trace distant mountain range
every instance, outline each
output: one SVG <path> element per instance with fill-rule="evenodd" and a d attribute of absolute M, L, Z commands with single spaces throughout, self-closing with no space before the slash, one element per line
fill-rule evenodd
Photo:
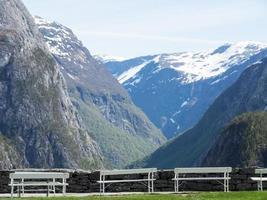
<path fill-rule="evenodd" d="M 56 22 L 50 22 L 39 17 L 34 18 L 40 31 L 43 35 L 50 51 L 59 65 L 67 84 L 69 94 L 73 104 L 77 109 L 86 129 L 99 146 L 104 160 L 104 166 L 111 168 L 120 168 L 151 153 L 167 140 L 162 134 L 149 120 L 141 110 L 134 105 L 126 90 L 124 89 L 104 66 L 92 57 L 88 50 L 83 45 L 73 33 L 70 29 Z"/>
<path fill-rule="evenodd" d="M 113 60 L 97 57 L 100 61 L 104 62 L 106 66 L 118 80 L 128 91 L 132 98 L 135 104 L 141 108 L 155 125 L 162 130 L 167 138 L 171 138 L 182 133 L 191 128 L 199 121 L 205 112 L 214 101 L 223 91 L 234 83 L 245 69 L 250 65 L 267 56 L 267 44 L 256 42 L 242 42 L 234 44 L 226 44 L 213 50 L 202 52 L 185 52 L 169 54 L 163 54 L 139 57 L 121 61 L 113 59 Z"/>
<path fill-rule="evenodd" d="M 182 135 L 175 138 L 160 148 L 149 157 L 142 162 L 143 166 L 151 166 L 163 168 L 171 168 L 177 166 L 193 166 L 200 165 L 217 166 L 221 165 L 240 166 L 265 166 L 266 160 L 267 143 L 265 137 L 266 127 L 265 123 L 267 104 L 267 58 L 247 68 L 236 82 L 226 90 L 217 98 L 194 128 L 191 129 Z M 253 114 L 247 112 L 257 112 L 263 111 L 266 113 L 260 114 Z"/>

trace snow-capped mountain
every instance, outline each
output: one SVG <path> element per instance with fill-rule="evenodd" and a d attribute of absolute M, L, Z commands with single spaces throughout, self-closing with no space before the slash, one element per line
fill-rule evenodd
<path fill-rule="evenodd" d="M 154 125 L 140 109 L 135 106 L 127 92 L 117 81 L 102 63 L 93 58 L 88 50 L 77 37 L 73 34 L 72 30 L 56 22 L 50 22 L 38 17 L 35 20 L 45 40 L 48 47 L 59 65 L 66 80 L 69 94 L 74 105 L 78 111 L 80 117 L 86 129 L 99 146 L 104 160 L 104 166 L 107 168 L 121 168 L 151 153 L 166 141 L 164 135 Z"/>
<path fill-rule="evenodd" d="M 158 127 L 161 128 L 167 137 L 171 137 L 178 133 L 178 134 L 195 125 L 217 96 L 237 79 L 242 71 L 251 64 L 261 59 L 267 55 L 267 44 L 256 42 L 245 41 L 234 44 L 226 44 L 215 49 L 203 52 L 184 52 L 169 54 L 164 54 L 147 56 L 130 59 L 118 62 L 119 61 L 108 62 L 105 64 L 107 67 L 117 79 L 129 92 L 136 105 L 142 108 L 143 110 Z"/>
<path fill-rule="evenodd" d="M 127 95 L 127 92 L 122 91 L 119 85 L 110 84 L 114 82 L 114 78 L 110 76 L 110 73 L 96 60 L 91 55 L 87 48 L 83 46 L 82 42 L 75 36 L 72 30 L 63 25 L 56 22 L 46 20 L 40 17 L 35 17 L 35 22 L 38 26 L 39 30 L 42 34 L 50 51 L 61 66 L 61 70 L 67 81 L 67 82 L 74 81 L 80 84 L 84 84 L 88 87 L 95 92 L 102 92 L 107 90 L 113 92 L 123 95 Z M 102 75 L 102 79 L 98 77 Z"/>
<path fill-rule="evenodd" d="M 102 62 L 102 63 L 113 62 L 118 61 L 122 61 L 127 60 L 127 58 L 119 56 L 115 56 L 104 54 L 96 54 L 98 55 L 93 55 L 94 58 Z"/>
<path fill-rule="evenodd" d="M 267 57 L 249 67 L 240 75 L 237 81 L 228 88 L 220 95 L 216 99 L 208 109 L 203 116 L 195 126 L 182 135 L 175 138 L 155 151 L 154 153 L 140 162 L 136 162 L 135 166 L 164 168 L 169 169 L 178 166 L 182 167 L 203 166 L 220 166 L 243 167 L 261 167 L 266 166 L 266 126 L 267 90 Z"/>

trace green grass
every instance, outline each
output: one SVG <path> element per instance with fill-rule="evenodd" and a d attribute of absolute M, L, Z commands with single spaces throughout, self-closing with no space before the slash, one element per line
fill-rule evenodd
<path fill-rule="evenodd" d="M 112 196 L 99 196 L 77 197 L 50 197 L 49 199 L 56 200 L 89 200 L 267 200 L 267 192 L 232 192 L 228 193 L 218 192 L 205 192 L 205 193 L 183 194 L 162 194 L 140 195 L 134 195 Z M 47 200 L 48 198 L 43 197 L 41 198 L 34 197 L 36 198 L 23 198 L 23 200 Z M 7 199 L 9 198 L 0 198 L 2 200 Z"/>

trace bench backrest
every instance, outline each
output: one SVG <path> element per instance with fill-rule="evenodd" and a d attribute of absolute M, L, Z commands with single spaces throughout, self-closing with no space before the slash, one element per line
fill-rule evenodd
<path fill-rule="evenodd" d="M 100 175 L 116 175 L 133 174 L 138 174 L 153 173 L 157 172 L 157 168 L 145 168 L 141 169 L 133 169 L 117 170 L 102 170 L 100 171 Z"/>
<path fill-rule="evenodd" d="M 176 174 L 181 173 L 185 174 L 186 173 L 228 173 L 232 172 L 232 168 L 230 167 L 197 167 L 195 168 L 175 168 L 174 171 Z"/>
<path fill-rule="evenodd" d="M 255 174 L 267 174 L 267 168 L 263 168 L 261 169 L 255 169 Z"/>
<path fill-rule="evenodd" d="M 15 173 L 10 173 L 9 177 L 11 178 L 9 179 L 55 179 L 65 179 L 69 178 L 69 173 L 50 172 L 49 172 L 13 172 Z"/>

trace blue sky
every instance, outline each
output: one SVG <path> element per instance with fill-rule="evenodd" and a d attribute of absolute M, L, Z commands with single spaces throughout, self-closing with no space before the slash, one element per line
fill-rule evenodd
<path fill-rule="evenodd" d="M 235 42 L 249 40 L 263 42 L 267 43 L 267 0 L 225 0 L 221 1 L 217 0 L 150 0 L 22 0 L 33 15 L 38 15 L 44 18 L 62 23 L 72 29 L 77 36 L 81 39 L 84 44 L 93 54 L 98 53 L 128 57 L 160 53 L 206 50 L 228 42 Z"/>

